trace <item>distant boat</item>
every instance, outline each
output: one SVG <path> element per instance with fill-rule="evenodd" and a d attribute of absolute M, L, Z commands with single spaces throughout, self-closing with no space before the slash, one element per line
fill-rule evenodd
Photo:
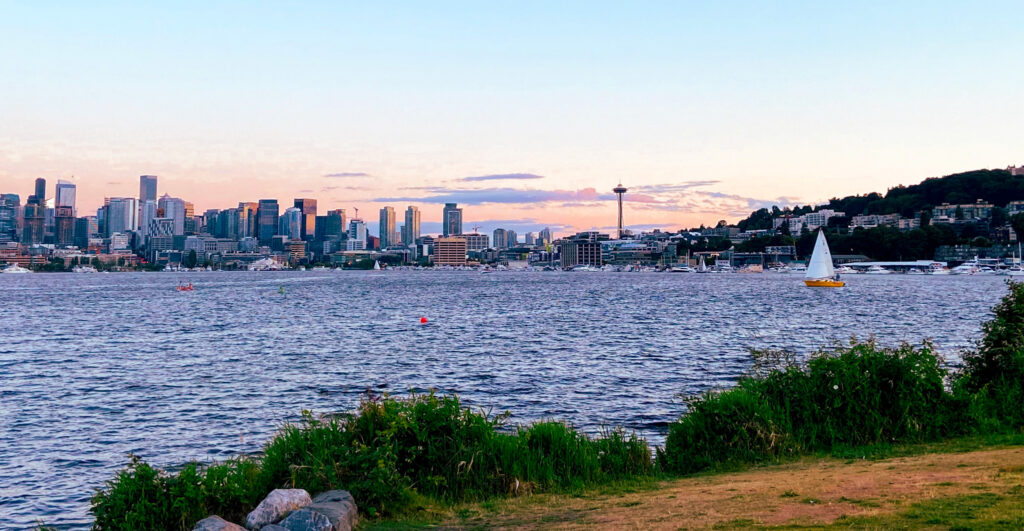
<path fill-rule="evenodd" d="M 864 274 L 873 275 L 886 275 L 894 273 L 890 270 L 878 265 L 873 265 L 868 267 Z"/>
<path fill-rule="evenodd" d="M 194 291 L 194 288 L 191 282 L 187 284 L 179 284 L 177 287 L 177 291 L 182 291 L 180 292 L 189 291 Z"/>
<path fill-rule="evenodd" d="M 96 273 L 97 271 L 93 266 L 89 265 L 76 265 L 72 270 L 73 273 Z"/>
<path fill-rule="evenodd" d="M 805 285 L 809 287 L 842 287 L 846 284 L 838 278 L 834 270 L 831 254 L 823 231 L 819 230 L 818 237 L 809 262 L 807 268 L 805 276 Z"/>
<path fill-rule="evenodd" d="M 706 265 L 705 262 L 704 256 L 701 256 L 700 259 L 698 267 L 696 271 L 698 273 L 707 273 L 710 271 Z"/>
<path fill-rule="evenodd" d="M 1 271 L 0 269 L 0 273 L 15 274 L 23 274 L 32 273 L 31 269 L 24 268 L 14 263 L 12 263 Z"/>
<path fill-rule="evenodd" d="M 695 271 L 688 266 L 684 265 L 682 266 L 674 266 L 669 269 L 669 272 L 680 273 L 691 273 Z"/>
<path fill-rule="evenodd" d="M 374 267 L 372 268 L 376 271 L 382 270 L 381 269 L 381 267 L 379 261 L 375 260 Z"/>

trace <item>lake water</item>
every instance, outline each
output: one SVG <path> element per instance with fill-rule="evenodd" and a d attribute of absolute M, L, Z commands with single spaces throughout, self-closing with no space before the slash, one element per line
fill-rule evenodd
<path fill-rule="evenodd" d="M 683 411 L 677 395 L 730 385 L 749 366 L 748 348 L 779 347 L 806 353 L 832 341 L 874 335 L 884 344 L 933 338 L 940 351 L 952 357 L 979 337 L 979 326 L 1006 289 L 1000 277 L 848 276 L 845 290 L 807 289 L 798 275 L 716 275 L 620 273 L 523 273 L 413 272 L 364 272 L 65 274 L 0 275 L 0 527 L 25 527 L 40 520 L 72 529 L 89 526 L 88 499 L 134 453 L 159 466 L 174 466 L 189 460 L 218 460 L 259 449 L 280 424 L 306 409 L 323 412 L 351 409 L 367 389 L 396 393 L 433 388 L 460 394 L 470 405 L 513 413 L 513 423 L 546 418 L 566 419 L 588 432 L 621 425 L 660 444 L 668 423 Z M 195 282 L 195 292 L 176 292 L 178 281 Z"/>

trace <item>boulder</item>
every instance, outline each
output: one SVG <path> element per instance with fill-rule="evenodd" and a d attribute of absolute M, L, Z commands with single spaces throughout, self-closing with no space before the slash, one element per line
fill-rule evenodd
<path fill-rule="evenodd" d="M 278 524 L 290 531 L 350 531 L 354 528 L 357 518 L 357 507 L 353 498 L 349 492 L 341 490 L 334 490 L 322 493 L 314 498 L 312 504 L 291 514 Z"/>
<path fill-rule="evenodd" d="M 243 527 L 227 521 L 215 515 L 206 518 L 196 523 L 192 531 L 246 531 Z"/>
<path fill-rule="evenodd" d="M 312 501 L 309 494 L 304 489 L 275 489 L 264 498 L 261 502 L 246 518 L 246 527 L 251 530 L 258 530 L 264 526 L 277 522 L 294 510 L 310 505 Z"/>
<path fill-rule="evenodd" d="M 288 529 L 279 525 L 275 524 L 270 524 L 262 527 L 259 531 L 288 531 Z"/>

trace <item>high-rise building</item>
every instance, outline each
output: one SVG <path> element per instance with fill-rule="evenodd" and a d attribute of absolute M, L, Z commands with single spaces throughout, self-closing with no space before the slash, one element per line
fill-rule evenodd
<path fill-rule="evenodd" d="M 542 245 L 546 245 L 552 243 L 552 234 L 550 229 L 546 227 L 546 228 L 540 231 L 538 238 L 538 244 Z"/>
<path fill-rule="evenodd" d="M 579 265 L 602 266 L 602 248 L 601 243 L 597 241 L 577 240 L 567 240 L 562 241 L 560 248 L 561 264 L 564 269 L 568 269 Z"/>
<path fill-rule="evenodd" d="M 286 209 L 279 219 L 279 223 L 278 234 L 286 236 L 290 240 L 301 240 L 303 227 L 304 218 L 302 210 L 296 207 L 292 207 Z"/>
<path fill-rule="evenodd" d="M 443 228 L 442 232 L 444 237 L 457 235 L 462 233 L 462 209 L 458 207 L 456 203 L 446 203 L 443 210 Z"/>
<path fill-rule="evenodd" d="M 65 247 L 74 245 L 75 239 L 75 219 L 72 206 L 56 206 L 55 211 L 54 238 L 54 244 L 58 246 Z"/>
<path fill-rule="evenodd" d="M 361 241 L 365 243 L 367 238 L 366 226 L 362 219 L 354 218 L 349 222 L 348 237 L 350 241 L 354 240 Z"/>
<path fill-rule="evenodd" d="M 22 243 L 27 245 L 40 244 L 44 242 L 45 232 L 45 206 L 35 200 L 37 196 L 33 195 L 23 209 L 23 231 L 21 239 Z"/>
<path fill-rule="evenodd" d="M 442 237 L 434 240 L 434 249 L 433 260 L 436 265 L 450 265 L 455 266 L 466 265 L 467 261 L 467 243 L 465 238 L 461 237 Z"/>
<path fill-rule="evenodd" d="M 216 224 L 217 232 L 213 235 L 219 238 L 238 239 L 238 226 L 239 216 L 238 209 L 223 209 L 218 214 L 218 220 Z"/>
<path fill-rule="evenodd" d="M 72 210 L 73 216 L 76 211 L 76 185 L 70 182 L 63 180 L 59 180 L 56 186 L 55 203 L 55 207 L 70 207 Z"/>
<path fill-rule="evenodd" d="M 397 245 L 398 241 L 396 229 L 396 215 L 394 207 L 386 206 L 380 209 L 379 226 L 380 249 L 385 249 L 389 247 Z"/>
<path fill-rule="evenodd" d="M 157 176 L 151 175 L 142 175 L 140 178 L 140 185 L 139 198 L 140 204 L 143 204 L 147 201 L 157 201 Z"/>
<path fill-rule="evenodd" d="M 185 224 L 187 216 L 186 206 L 186 202 L 179 198 L 174 198 L 166 194 L 159 199 L 158 208 L 161 211 L 160 216 L 164 218 L 169 218 L 174 220 L 174 235 L 180 236 L 185 234 Z"/>
<path fill-rule="evenodd" d="M 257 219 L 258 203 L 250 202 L 239 202 L 238 207 L 237 237 L 240 239 L 248 237 L 256 237 L 257 233 Z"/>
<path fill-rule="evenodd" d="M 278 228 L 279 206 L 276 199 L 261 199 L 258 204 L 257 213 L 257 237 L 261 245 L 269 245 L 274 236 L 277 235 Z"/>
<path fill-rule="evenodd" d="M 185 200 L 184 205 L 185 218 L 184 216 L 183 231 L 185 235 L 196 235 L 199 231 L 199 225 L 195 216 L 194 207 L 193 203 L 186 201 Z"/>
<path fill-rule="evenodd" d="M 219 232 L 218 226 L 220 209 L 209 209 L 203 213 L 203 232 L 207 233 L 215 237 Z"/>
<path fill-rule="evenodd" d="M 493 231 L 493 241 L 495 249 L 503 249 L 508 247 L 507 230 L 500 228 L 498 228 Z"/>
<path fill-rule="evenodd" d="M 84 217 L 76 218 L 74 232 L 74 245 L 83 250 L 89 248 L 89 240 L 97 231 L 96 221 L 95 217 Z"/>
<path fill-rule="evenodd" d="M 19 231 L 21 211 L 20 198 L 19 194 L 0 194 L 0 242 L 18 241 L 20 238 Z"/>
<path fill-rule="evenodd" d="M 331 210 L 324 216 L 318 216 L 317 219 L 315 238 L 319 240 L 336 240 L 348 230 L 345 224 L 345 214 L 343 209 Z"/>
<path fill-rule="evenodd" d="M 138 207 L 138 203 L 136 198 L 109 198 L 105 207 L 105 237 L 120 233 L 127 233 L 131 231 L 136 230 L 138 221 L 137 213 Z"/>
<path fill-rule="evenodd" d="M 488 249 L 490 237 L 486 234 L 473 233 L 463 234 L 458 236 L 467 240 L 467 250 L 472 251 L 476 251 Z"/>
<path fill-rule="evenodd" d="M 517 232 L 509 228 L 506 232 L 506 247 L 509 248 L 518 247 L 518 237 Z"/>
<path fill-rule="evenodd" d="M 525 245 L 533 247 L 536 243 L 536 238 L 534 233 L 532 232 L 527 232 L 525 235 Z"/>
<path fill-rule="evenodd" d="M 420 236 L 420 212 L 418 208 L 414 206 L 408 206 L 405 215 L 404 224 L 402 228 L 402 241 L 403 245 L 408 246 L 413 245 Z"/>
<path fill-rule="evenodd" d="M 45 179 L 41 178 L 37 178 L 35 181 L 35 191 L 34 195 L 30 197 L 28 202 L 33 202 L 34 204 L 43 205 L 45 204 L 45 195 L 46 183 Z"/>
<path fill-rule="evenodd" d="M 139 223 L 138 227 L 143 238 L 148 237 L 151 221 L 158 217 L 158 208 L 155 200 L 144 200 L 140 206 L 139 211 Z"/>
<path fill-rule="evenodd" d="M 317 199 L 297 199 L 294 200 L 294 207 L 300 210 L 302 217 L 300 236 L 302 240 L 310 240 L 314 238 L 315 234 L 315 228 L 317 212 Z"/>

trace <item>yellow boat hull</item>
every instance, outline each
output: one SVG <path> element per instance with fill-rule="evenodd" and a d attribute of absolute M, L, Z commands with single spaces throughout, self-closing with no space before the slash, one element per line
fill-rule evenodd
<path fill-rule="evenodd" d="M 811 287 L 828 287 L 833 288 L 844 287 L 845 283 L 842 281 L 827 279 L 809 279 L 804 281 L 806 286 Z"/>

